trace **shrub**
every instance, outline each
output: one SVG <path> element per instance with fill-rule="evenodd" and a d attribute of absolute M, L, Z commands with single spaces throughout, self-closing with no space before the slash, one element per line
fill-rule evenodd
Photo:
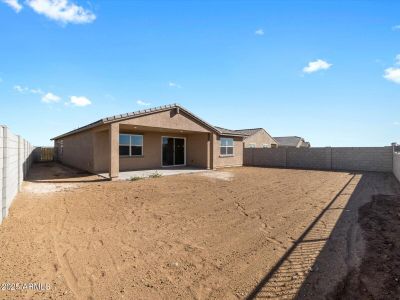
<path fill-rule="evenodd" d="M 162 177 L 162 174 L 157 172 L 156 170 L 156 172 L 148 176 L 151 178 L 157 178 Z"/>

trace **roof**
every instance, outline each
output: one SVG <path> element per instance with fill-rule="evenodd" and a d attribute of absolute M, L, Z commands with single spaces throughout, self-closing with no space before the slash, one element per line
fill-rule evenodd
<path fill-rule="evenodd" d="M 262 128 L 245 129 L 233 130 L 224 128 L 216 126 L 214 127 L 216 128 L 222 132 L 222 134 L 239 134 L 245 136 L 250 136 L 256 133 L 261 130 L 265 130 Z"/>
<path fill-rule="evenodd" d="M 232 130 L 220 127 L 215 127 L 218 129 L 223 133 L 221 134 L 229 134 L 233 133 L 240 134 L 246 137 L 252 136 L 258 132 L 263 130 L 264 131 L 269 135 L 272 140 L 275 140 L 276 143 L 279 143 L 263 128 L 254 128 L 246 129 Z"/>
<path fill-rule="evenodd" d="M 93 128 L 106 124 L 117 122 L 128 119 L 132 119 L 138 117 L 152 114 L 156 113 L 170 110 L 174 108 L 178 108 L 183 111 L 194 119 L 196 120 L 204 126 L 215 132 L 219 134 L 227 134 L 229 133 L 222 133 L 218 128 L 211 125 L 198 117 L 177 103 L 171 104 L 137 111 L 123 114 L 116 115 L 109 117 L 104 118 L 79 128 L 53 138 L 50 140 L 55 140 L 84 131 Z M 233 131 L 228 135 L 243 136 L 243 134 Z"/>
<path fill-rule="evenodd" d="M 297 147 L 300 141 L 304 142 L 304 140 L 302 137 L 294 136 L 286 136 L 284 137 L 274 137 L 274 138 L 278 143 L 279 146 L 286 146 L 293 147 Z"/>
<path fill-rule="evenodd" d="M 245 129 L 235 130 L 235 132 L 240 133 L 244 135 L 249 136 L 253 135 L 258 132 L 265 129 L 261 128 L 252 128 L 250 129 Z"/>
<path fill-rule="evenodd" d="M 244 134 L 240 133 L 235 130 L 228 129 L 216 126 L 214 127 L 221 132 L 220 133 L 220 134 L 225 135 L 238 135 L 247 136 L 247 134 Z"/>

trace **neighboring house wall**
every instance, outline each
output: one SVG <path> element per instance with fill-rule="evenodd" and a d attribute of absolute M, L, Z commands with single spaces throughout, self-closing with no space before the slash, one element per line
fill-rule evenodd
<path fill-rule="evenodd" d="M 215 140 L 213 152 L 215 153 L 214 157 L 215 161 L 215 167 L 218 168 L 227 167 L 238 166 L 242 166 L 243 164 L 243 147 L 244 149 L 243 141 L 241 137 L 237 137 L 233 138 L 234 140 L 234 145 L 233 156 L 221 156 L 220 153 L 220 136 L 215 136 Z"/>
<path fill-rule="evenodd" d="M 392 172 L 393 168 L 393 152 L 391 147 L 327 147 L 325 148 L 289 148 L 267 149 L 258 149 L 246 148 L 244 154 L 245 165 L 256 166 L 280 167 L 295 168 L 334 170 L 365 171 L 373 171 Z"/>
<path fill-rule="evenodd" d="M 400 183 L 400 152 L 395 152 L 393 158 L 393 172 L 396 177 Z"/>
<path fill-rule="evenodd" d="M 4 126 L 0 126 L 0 196 L 1 202 L 0 223 L 7 216 L 9 208 L 15 196 L 20 189 L 23 179 L 25 179 L 33 160 L 33 153 L 34 147 L 24 139 L 19 136 L 12 133 L 8 127 Z"/>
<path fill-rule="evenodd" d="M 246 148 L 250 147 L 250 144 L 255 144 L 255 148 L 261 148 L 265 147 L 262 145 L 266 144 L 268 148 L 271 148 L 271 144 L 277 144 L 275 140 L 264 130 L 259 130 L 259 131 L 252 135 L 244 139 L 244 147 Z"/>

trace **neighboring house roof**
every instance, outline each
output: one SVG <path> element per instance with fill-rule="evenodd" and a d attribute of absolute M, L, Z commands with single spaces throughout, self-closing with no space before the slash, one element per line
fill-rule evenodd
<path fill-rule="evenodd" d="M 218 128 L 211 125 L 198 117 L 177 103 L 171 104 L 137 111 L 113 116 L 101 119 L 97 121 L 84 126 L 53 138 L 51 140 L 59 139 L 67 136 L 87 130 L 93 128 L 106 124 L 112 123 L 128 119 L 132 119 L 138 117 L 152 114 L 160 112 L 167 111 L 173 108 L 177 108 L 183 111 L 191 117 L 196 120 L 204 126 L 215 132 L 219 134 L 223 134 Z M 242 134 L 232 131 L 229 135 L 239 136 L 243 136 Z"/>
<path fill-rule="evenodd" d="M 235 132 L 240 133 L 244 135 L 249 136 L 253 135 L 258 132 L 265 129 L 261 128 L 252 128 L 250 129 L 245 129 L 235 130 Z"/>
<path fill-rule="evenodd" d="M 266 132 L 270 137 L 273 140 L 278 144 L 278 142 L 263 128 L 254 128 L 246 129 L 232 130 L 220 127 L 215 127 L 218 129 L 224 134 L 228 134 L 233 133 L 240 134 L 246 137 L 252 136 L 253 135 L 262 130 Z"/>
<path fill-rule="evenodd" d="M 302 137 L 294 136 L 287 136 L 285 137 L 274 137 L 274 138 L 278 143 L 279 146 L 294 147 L 302 146 L 305 147 L 309 147 L 310 145 L 310 143 L 306 142 L 305 141 Z"/>
<path fill-rule="evenodd" d="M 240 133 L 235 130 L 228 129 L 216 126 L 214 127 L 219 130 L 221 133 L 222 134 L 231 135 L 231 134 L 235 135 L 239 135 L 248 136 L 248 134 L 244 134 Z"/>

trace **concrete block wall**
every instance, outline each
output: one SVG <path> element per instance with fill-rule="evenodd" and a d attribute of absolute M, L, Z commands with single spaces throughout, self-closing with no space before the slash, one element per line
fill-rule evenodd
<path fill-rule="evenodd" d="M 346 170 L 367 171 L 371 171 L 392 172 L 393 168 L 393 147 L 342 147 L 338 148 L 333 148 L 332 157 L 333 170 Z"/>
<path fill-rule="evenodd" d="M 244 159 L 245 165 L 256 166 L 279 167 L 330 170 L 367 171 L 393 172 L 393 151 L 392 147 L 325 147 L 323 148 L 279 148 L 275 149 L 251 148 L 246 148 L 244 154 Z"/>
<path fill-rule="evenodd" d="M 331 169 L 332 165 L 332 148 L 286 148 L 287 154 L 287 167 L 290 168 L 320 169 Z"/>
<path fill-rule="evenodd" d="M 393 156 L 393 172 L 395 176 L 398 180 L 400 183 L 400 152 L 394 153 Z"/>
<path fill-rule="evenodd" d="M 0 174 L 1 178 L 0 185 L 1 207 L 0 223 L 8 214 L 9 207 L 10 207 L 13 200 L 20 189 L 23 180 L 26 176 L 32 161 L 32 152 L 34 148 L 31 144 L 19 136 L 12 133 L 8 127 L 4 126 L 0 126 Z"/>
<path fill-rule="evenodd" d="M 244 148 L 244 157 L 243 159 L 244 165 L 261 166 L 282 167 L 286 167 L 286 149 L 282 148 Z"/>

